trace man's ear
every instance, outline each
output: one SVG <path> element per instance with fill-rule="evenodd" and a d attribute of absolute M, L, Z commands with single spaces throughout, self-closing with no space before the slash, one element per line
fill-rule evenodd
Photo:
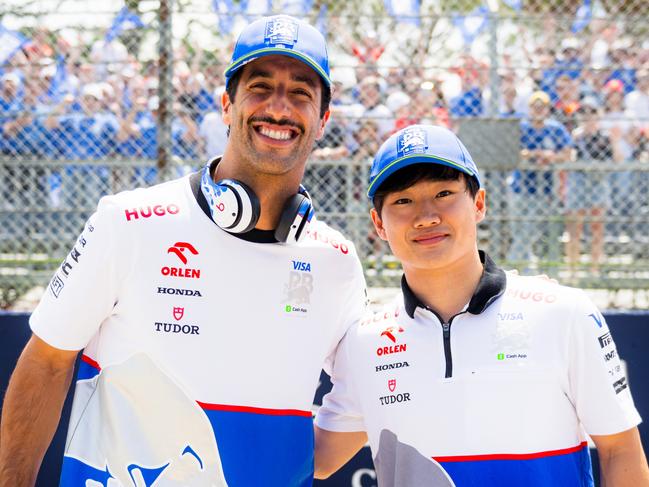
<path fill-rule="evenodd" d="M 326 124 L 330 118 L 331 112 L 330 110 L 327 110 L 324 115 L 320 120 L 320 124 L 316 138 L 318 140 L 322 138 L 324 134 Z"/>
<path fill-rule="evenodd" d="M 387 234 L 383 225 L 382 219 L 375 207 L 370 210 L 370 215 L 375 228 L 376 233 L 382 240 L 387 241 Z"/>
<path fill-rule="evenodd" d="M 487 209 L 486 204 L 486 192 L 484 188 L 481 188 L 476 195 L 475 200 L 476 219 L 476 223 L 479 223 L 484 220 L 486 213 Z"/>
<path fill-rule="evenodd" d="M 230 98 L 227 92 L 225 90 L 221 96 L 222 113 L 222 117 L 224 124 L 229 126 L 231 123 L 231 115 L 230 111 L 232 106 Z"/>

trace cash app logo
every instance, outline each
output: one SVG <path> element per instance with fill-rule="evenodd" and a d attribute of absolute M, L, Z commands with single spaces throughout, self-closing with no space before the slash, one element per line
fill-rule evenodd
<path fill-rule="evenodd" d="M 503 353 L 499 353 L 497 356 L 497 359 L 500 360 L 504 360 L 505 357 Z"/>
<path fill-rule="evenodd" d="M 285 307 L 285 311 L 287 312 L 291 312 L 292 307 L 290 306 L 292 305 L 286 305 Z"/>

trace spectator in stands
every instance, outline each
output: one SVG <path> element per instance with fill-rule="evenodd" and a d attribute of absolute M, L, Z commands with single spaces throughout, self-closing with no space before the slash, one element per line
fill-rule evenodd
<path fill-rule="evenodd" d="M 636 89 L 626 95 L 624 100 L 625 114 L 634 121 L 635 127 L 646 133 L 649 128 L 649 67 L 645 67 L 637 72 L 637 80 Z"/>
<path fill-rule="evenodd" d="M 609 55 L 609 71 L 608 75 L 604 80 L 604 85 L 613 80 L 618 80 L 622 83 L 623 91 L 626 95 L 634 90 L 636 85 L 636 76 L 635 55 L 633 47 L 633 41 L 628 38 L 619 38 L 612 43 Z"/>
<path fill-rule="evenodd" d="M 447 128 L 450 126 L 449 115 L 449 111 L 441 87 L 441 83 L 431 80 L 426 80 L 421 82 L 418 89 L 415 93 L 412 104 L 413 114 L 418 124 L 429 124 L 442 126 Z"/>
<path fill-rule="evenodd" d="M 563 124 L 569 131 L 575 130 L 577 122 L 578 111 L 580 107 L 580 102 L 579 81 L 568 74 L 563 73 L 556 79 L 556 100 L 552 106 L 551 113 L 552 117 Z"/>
<path fill-rule="evenodd" d="M 501 82 L 500 86 L 501 92 L 499 113 L 501 117 L 508 118 L 521 118 L 526 115 L 526 110 L 521 109 L 520 104 L 520 99 L 517 88 L 515 76 L 511 75 L 512 76 L 505 76 L 501 77 Z"/>
<path fill-rule="evenodd" d="M 227 127 L 222 120 L 221 103 L 216 103 L 215 106 L 219 107 L 205 114 L 205 115 L 200 123 L 198 131 L 203 141 L 203 146 L 206 148 L 204 153 L 206 158 L 210 159 L 218 155 L 222 155 L 227 141 Z M 225 88 L 225 86 L 217 88 L 213 96 L 214 100 L 220 100 Z"/>
<path fill-rule="evenodd" d="M 394 114 L 383 104 L 382 97 L 382 84 L 380 79 L 375 76 L 370 76 L 362 79 L 358 86 L 358 98 L 359 102 L 354 108 L 356 115 L 359 119 L 371 119 L 375 121 L 378 129 L 379 138 L 384 139 L 391 131 L 394 124 Z"/>
<path fill-rule="evenodd" d="M 20 76 L 13 72 L 6 72 L 0 79 L 0 111 L 3 112 L 15 111 L 19 101 L 19 88 L 21 84 Z"/>
<path fill-rule="evenodd" d="M 375 31 L 369 31 L 364 35 L 362 36 L 360 42 L 356 42 L 352 41 L 351 47 L 352 53 L 358 60 L 360 64 L 376 64 L 385 51 L 385 46 L 380 41 L 379 37 Z"/>
<path fill-rule="evenodd" d="M 559 239 L 561 232 L 561 225 L 556 219 L 560 212 L 561 200 L 552 166 L 569 161 L 571 157 L 572 140 L 564 125 L 550 118 L 550 97 L 546 92 L 536 91 L 529 98 L 529 118 L 521 119 L 521 162 L 535 166 L 534 170 L 515 170 L 512 176 L 511 185 L 510 214 L 513 218 L 511 228 L 511 241 L 507 260 L 519 263 L 527 263 L 536 252 L 546 260 L 557 262 L 560 258 Z"/>
<path fill-rule="evenodd" d="M 450 113 L 452 117 L 462 117 L 479 116 L 483 114 L 483 89 L 488 67 L 483 63 L 479 62 L 470 56 L 467 55 L 463 57 L 463 64 L 456 70 L 461 80 L 461 93 L 449 101 Z"/>
<path fill-rule="evenodd" d="M 608 173 L 602 170 L 613 162 L 617 163 L 621 162 L 621 155 L 609 138 L 599 127 L 600 119 L 599 102 L 594 98 L 588 97 L 583 99 L 578 113 L 579 125 L 573 132 L 573 138 L 577 162 L 591 166 L 586 170 L 576 170 L 568 172 L 566 199 L 566 228 L 569 238 L 566 244 L 566 256 L 573 276 L 575 276 L 575 269 L 579 262 L 581 251 L 581 242 L 585 218 L 590 222 L 591 236 L 591 253 L 590 264 L 592 273 L 598 273 L 604 254 L 604 238 L 605 228 L 603 219 L 610 207 L 610 186 L 608 180 Z"/>
<path fill-rule="evenodd" d="M 624 163 L 632 162 L 638 146 L 638 133 L 635 129 L 633 120 L 629 118 L 624 109 L 624 83 L 617 79 L 612 79 L 604 85 L 604 111 L 600 125 L 603 132 L 608 136 L 616 151 L 620 153 L 621 170 L 612 173 L 610 182 L 612 187 L 612 193 L 616 199 L 611 208 L 617 222 L 621 222 L 621 227 L 613 231 L 628 233 L 634 231 L 634 224 L 631 220 L 635 218 L 637 209 L 644 193 L 634 179 L 634 172 L 624 169 Z"/>

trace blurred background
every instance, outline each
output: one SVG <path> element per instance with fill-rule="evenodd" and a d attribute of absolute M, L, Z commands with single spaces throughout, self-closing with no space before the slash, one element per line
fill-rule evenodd
<path fill-rule="evenodd" d="M 372 289 L 397 286 L 401 270 L 371 227 L 365 190 L 372 157 L 386 136 L 413 123 L 434 123 L 452 128 L 466 144 L 481 170 L 488 193 L 489 213 L 479 232 L 480 244 L 503 266 L 524 273 L 546 273 L 563 283 L 592 289 L 600 295 L 600 307 L 648 308 L 649 304 L 649 24 L 648 1 L 469 0 L 210 0 L 105 0 L 101 2 L 70 0 L 4 0 L 0 6 L 0 309 L 24 309 L 37 300 L 55 268 L 66 255 L 102 195 L 151 184 L 192 172 L 223 150 L 227 132 L 219 114 L 224 72 L 238 33 L 248 21 L 270 13 L 286 13 L 307 19 L 327 36 L 335 90 L 332 103 L 332 118 L 309 163 L 304 182 L 314 198 L 318 217 L 341 229 L 356 243 Z"/>

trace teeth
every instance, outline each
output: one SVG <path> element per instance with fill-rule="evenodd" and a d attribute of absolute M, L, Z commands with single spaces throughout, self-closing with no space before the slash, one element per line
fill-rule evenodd
<path fill-rule="evenodd" d="M 286 131 L 272 130 L 265 127 L 261 127 L 259 132 L 263 135 L 276 140 L 288 140 L 291 136 L 291 131 Z"/>

